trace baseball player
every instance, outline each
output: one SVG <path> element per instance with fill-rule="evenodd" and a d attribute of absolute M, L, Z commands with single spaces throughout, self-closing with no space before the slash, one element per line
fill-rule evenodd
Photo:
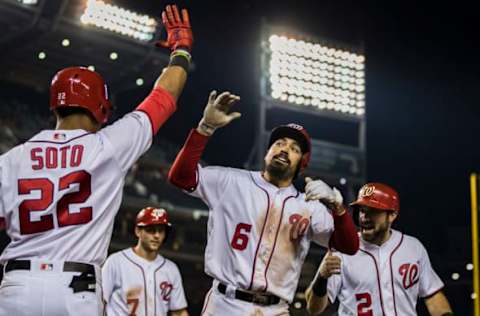
<path fill-rule="evenodd" d="M 320 315 L 327 306 L 338 298 L 339 304 L 338 315 L 378 316 L 403 316 L 416 315 L 416 305 L 419 297 L 423 298 L 431 316 L 442 316 L 453 315 L 447 299 L 441 291 L 444 285 L 432 267 L 426 250 L 419 240 L 390 228 L 399 214 L 399 197 L 397 192 L 389 186 L 381 183 L 368 183 L 360 189 L 357 200 L 350 205 L 354 208 L 353 218 L 358 220 L 361 235 L 359 251 L 354 255 L 349 255 L 327 252 L 312 283 L 306 291 L 307 309 L 313 315 Z"/>
<path fill-rule="evenodd" d="M 114 218 L 120 206 L 124 179 L 128 169 L 150 146 L 154 135 L 176 109 L 176 101 L 182 90 L 186 79 L 193 39 L 187 11 L 182 11 L 182 18 L 175 6 L 167 6 L 162 16 L 168 34 L 167 41 L 158 43 L 172 49 L 170 63 L 157 81 L 150 95 L 132 112 L 103 129 L 101 125 L 107 122 L 112 108 L 105 83 L 99 74 L 82 67 L 72 67 L 61 70 L 52 78 L 50 106 L 57 118 L 56 130 L 43 130 L 23 144 L 12 149 L 0 157 L 0 217 L 5 219 L 7 233 L 12 240 L 0 257 L 5 273 L 0 288 L 0 315 L 30 316 L 35 315 L 101 315 L 103 307 L 100 288 L 101 276 L 99 265 L 105 260 L 112 231 Z"/>
<path fill-rule="evenodd" d="M 102 269 L 102 282 L 107 315 L 118 316 L 124 315 L 129 316 L 153 316 L 168 315 L 169 310 L 172 316 L 188 316 L 187 306 L 180 273 L 176 264 L 158 254 L 158 251 L 168 236 L 171 228 L 167 212 L 163 209 L 148 207 L 139 212 L 136 219 L 136 226 L 135 231 L 138 241 L 135 247 L 126 249 L 111 255 L 106 261 Z"/>
<path fill-rule="evenodd" d="M 169 173 L 169 180 L 175 185 L 200 198 L 209 206 L 208 237 L 205 255 L 205 272 L 215 280 L 205 300 L 202 315 L 288 315 L 288 304 L 292 301 L 297 285 L 302 265 L 312 240 L 324 246 L 330 245 L 352 255 L 358 250 L 358 240 L 353 221 L 342 205 L 342 197 L 339 191 L 331 188 L 322 181 L 307 179 L 306 194 L 298 192 L 292 184 L 292 180 L 307 167 L 311 151 L 310 138 L 303 127 L 293 123 L 273 129 L 263 171 L 258 172 L 222 167 L 201 167 L 198 163 L 209 138 L 217 128 L 224 126 L 241 115 L 237 112 L 229 113 L 230 107 L 239 100 L 238 96 L 225 92 L 217 96 L 214 90 L 210 95 L 203 117 L 196 129 L 192 130 L 184 146 L 179 153 Z"/>

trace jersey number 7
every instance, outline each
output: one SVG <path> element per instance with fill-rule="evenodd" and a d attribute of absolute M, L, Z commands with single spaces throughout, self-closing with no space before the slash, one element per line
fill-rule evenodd
<path fill-rule="evenodd" d="M 31 213 L 47 210 L 53 202 L 54 191 L 55 187 L 52 181 L 47 178 L 37 178 L 35 179 L 18 179 L 18 195 L 24 195 L 29 194 L 33 191 L 40 191 L 40 198 L 24 200 L 19 206 L 20 233 L 23 235 L 44 232 L 54 228 L 53 214 L 42 215 L 38 221 L 31 221 Z M 69 212 L 69 204 L 83 203 L 88 199 L 91 194 L 91 175 L 86 171 L 82 170 L 70 173 L 60 178 L 58 185 L 58 192 L 69 189 L 71 185 L 78 184 L 78 190 L 64 195 L 57 203 L 56 208 L 58 227 L 83 224 L 88 223 L 92 218 L 92 207 L 82 207 L 79 212 L 73 213 Z"/>

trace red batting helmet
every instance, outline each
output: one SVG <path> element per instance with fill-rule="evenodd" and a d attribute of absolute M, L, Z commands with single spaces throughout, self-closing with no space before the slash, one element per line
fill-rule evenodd
<path fill-rule="evenodd" d="M 64 107 L 78 107 L 83 108 L 90 112 L 98 123 L 102 124 L 106 123 L 111 113 L 112 107 L 109 98 L 106 84 L 102 77 L 96 72 L 83 67 L 69 67 L 58 71 L 52 80 L 50 90 L 50 109 L 53 110 Z"/>
<path fill-rule="evenodd" d="M 392 211 L 399 212 L 400 208 L 399 202 L 399 196 L 396 190 L 389 186 L 385 184 L 381 183 L 367 183 L 360 189 L 358 195 L 357 200 L 349 205 L 354 207 L 353 217 L 356 223 L 358 219 L 358 206 L 365 206 L 380 210 L 388 211 Z"/>
<path fill-rule="evenodd" d="M 296 172 L 303 171 L 307 167 L 310 159 L 311 153 L 311 140 L 309 135 L 304 127 L 298 124 L 290 123 L 291 124 L 283 125 L 279 126 L 274 129 L 271 134 L 268 146 L 269 147 L 277 140 L 281 138 L 286 137 L 293 139 L 299 143 L 303 154 L 299 170 Z"/>
<path fill-rule="evenodd" d="M 137 215 L 136 222 L 136 226 L 142 227 L 152 225 L 165 225 L 169 227 L 172 226 L 168 218 L 168 214 L 166 210 L 162 208 L 146 207 L 140 211 Z"/>

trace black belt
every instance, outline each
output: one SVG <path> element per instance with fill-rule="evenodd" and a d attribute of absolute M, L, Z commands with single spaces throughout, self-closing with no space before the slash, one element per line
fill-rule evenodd
<path fill-rule="evenodd" d="M 95 292 L 95 286 L 96 282 L 95 273 L 95 269 L 93 265 L 83 263 L 66 261 L 63 265 L 63 272 L 80 272 L 81 274 L 77 276 L 73 276 L 71 283 L 69 285 L 73 290 L 74 293 L 84 291 Z M 31 270 L 31 264 L 30 260 L 12 260 L 8 261 L 5 267 L 5 273 L 14 270 Z M 46 264 L 45 270 L 48 270 L 48 264 Z"/>
<path fill-rule="evenodd" d="M 260 305 L 265 305 L 263 306 L 278 304 L 281 299 L 277 296 L 271 294 L 257 293 L 251 293 L 242 291 L 237 289 L 235 292 L 235 298 L 240 300 L 254 303 Z M 219 282 L 218 287 L 217 287 L 220 293 L 225 294 L 227 286 Z"/>

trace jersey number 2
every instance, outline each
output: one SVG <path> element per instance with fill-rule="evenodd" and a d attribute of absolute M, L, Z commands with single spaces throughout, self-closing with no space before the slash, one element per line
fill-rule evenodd
<path fill-rule="evenodd" d="M 371 295 L 368 293 L 356 293 L 355 296 L 358 303 L 357 308 L 357 315 L 360 316 L 373 316 L 373 313 L 371 307 L 372 302 Z"/>
<path fill-rule="evenodd" d="M 42 215 L 38 221 L 32 221 L 30 217 L 32 212 L 37 212 L 46 210 L 53 203 L 54 185 L 48 178 L 39 178 L 35 179 L 18 179 L 18 195 L 24 195 L 29 194 L 33 191 L 40 191 L 40 198 L 24 200 L 19 206 L 19 211 L 20 231 L 22 235 L 38 233 L 50 230 L 54 228 L 53 215 L 51 214 Z M 77 184 L 79 189 L 75 192 L 65 194 L 57 203 L 56 211 L 57 215 L 58 227 L 83 224 L 89 222 L 92 218 L 92 207 L 81 207 L 78 213 L 69 213 L 69 205 L 72 204 L 85 202 L 91 194 L 91 175 L 87 172 L 83 170 L 70 173 L 60 178 L 58 187 L 59 191 L 67 190 L 72 185 Z"/>

